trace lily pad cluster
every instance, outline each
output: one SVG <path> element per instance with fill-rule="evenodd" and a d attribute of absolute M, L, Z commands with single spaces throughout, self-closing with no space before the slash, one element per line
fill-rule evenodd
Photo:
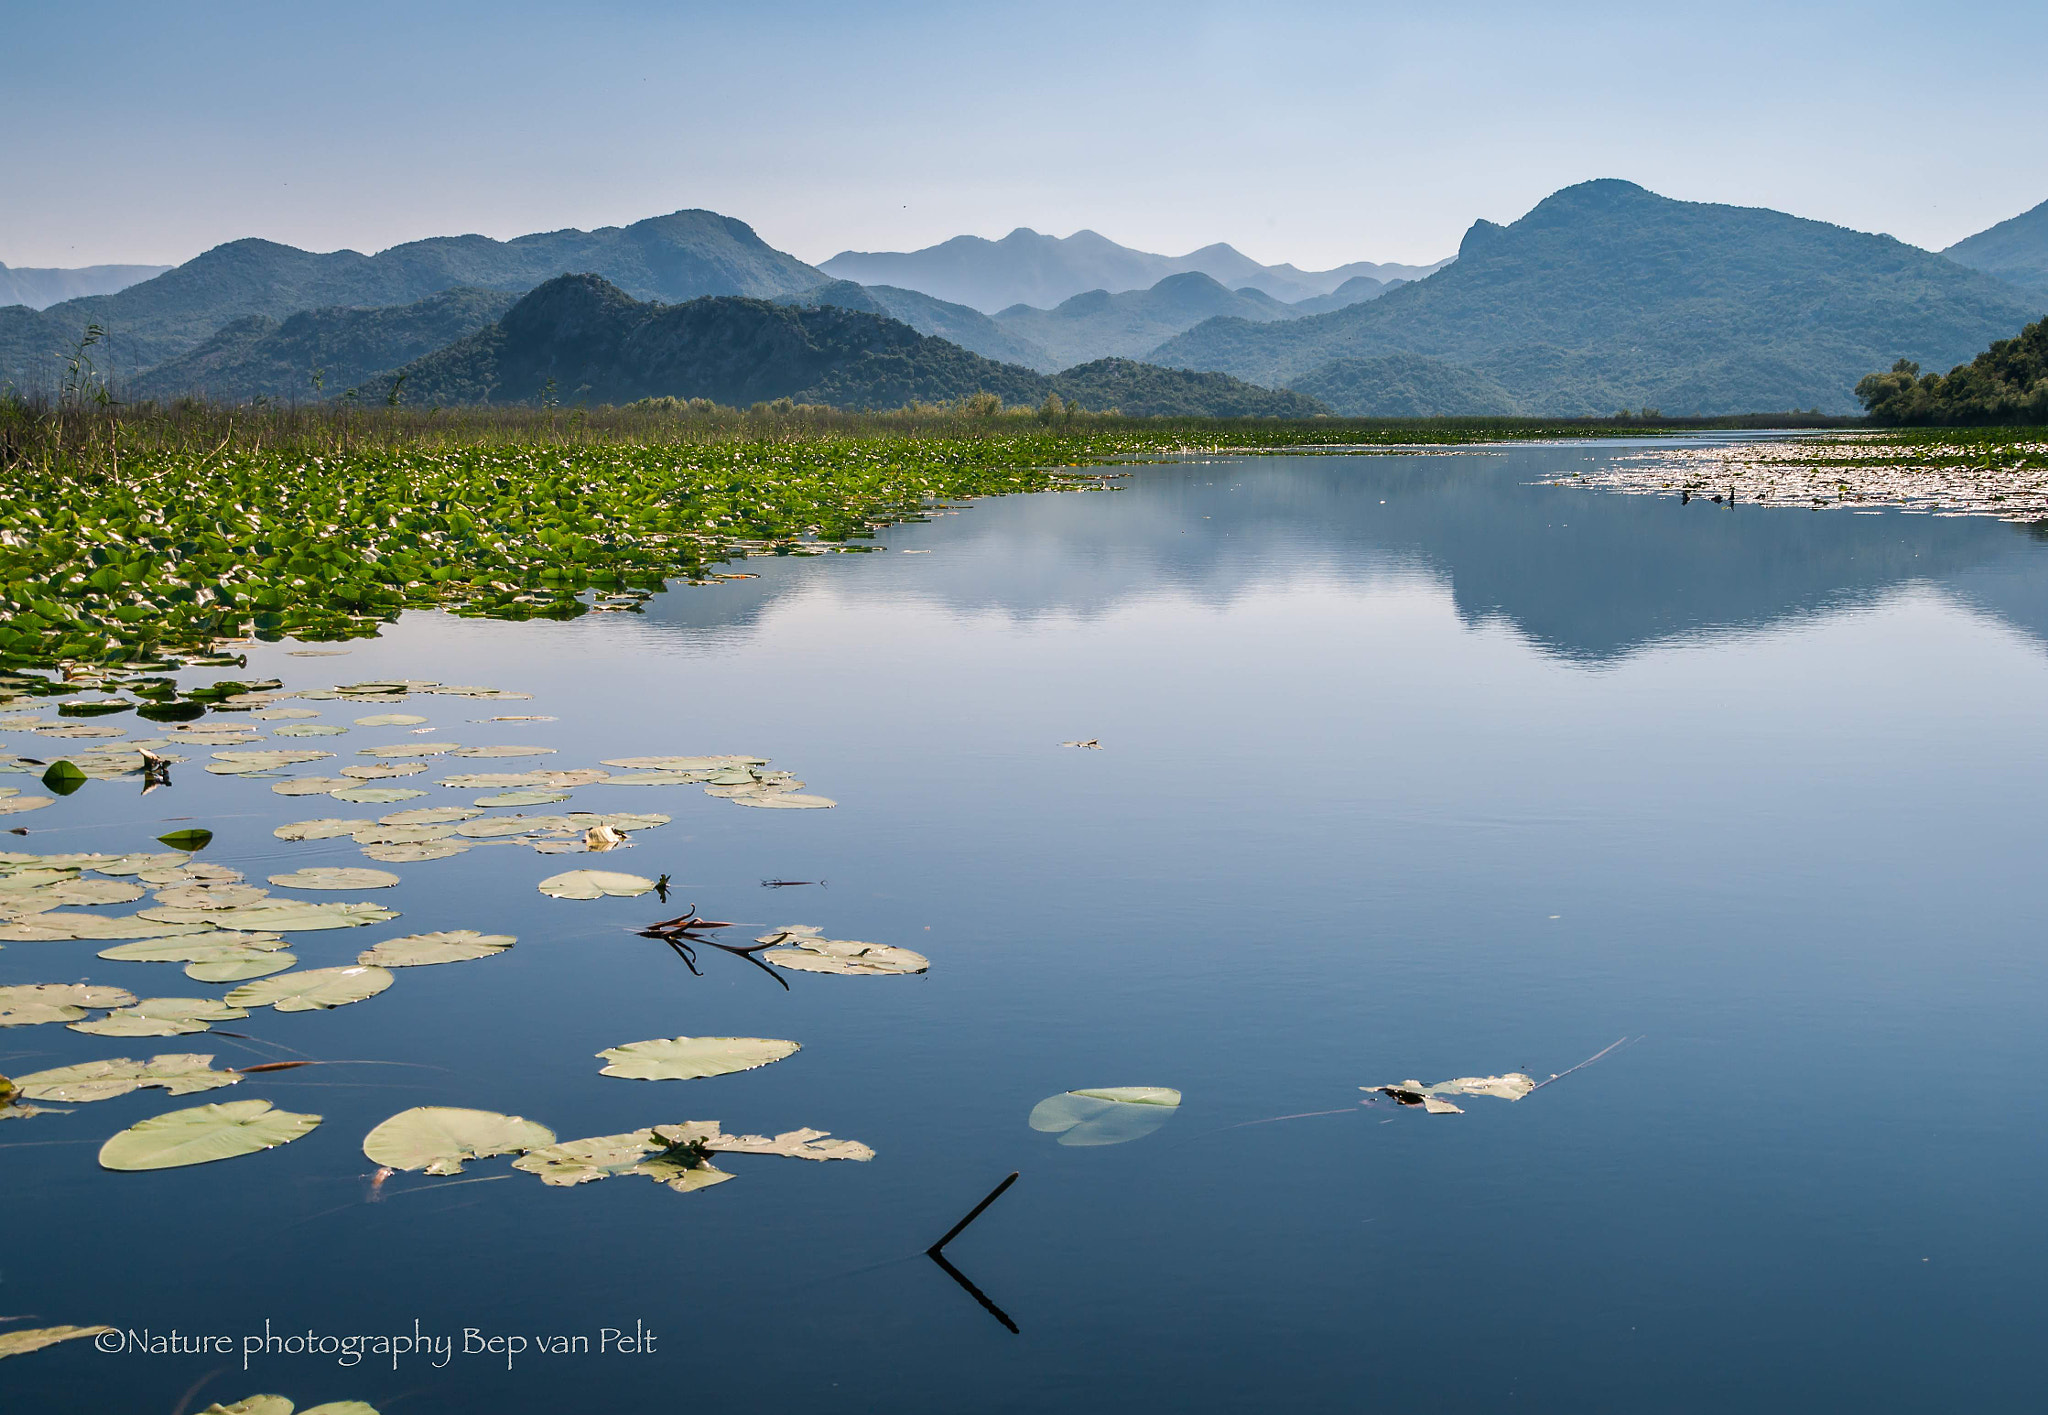
<path fill-rule="evenodd" d="M 1497 1075 L 1455 1078 L 1428 1086 L 1412 1079 L 1397 1083 L 1360 1087 L 1364 1091 L 1380 1093 L 1390 1097 L 1399 1105 L 1418 1107 L 1431 1114 L 1462 1113 L 1462 1108 L 1447 1098 L 1483 1096 L 1515 1101 L 1522 1099 L 1536 1089 L 1538 1083 L 1527 1074 L 1516 1072 Z"/>

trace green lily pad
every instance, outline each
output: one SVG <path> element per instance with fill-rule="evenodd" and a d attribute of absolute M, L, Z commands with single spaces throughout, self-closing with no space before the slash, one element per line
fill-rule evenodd
<path fill-rule="evenodd" d="M 17 1356 L 63 1342 L 112 1332 L 116 1329 L 105 1325 L 84 1326 L 65 1325 L 44 1328 L 20 1329 L 0 1333 L 0 1358 Z"/>
<path fill-rule="evenodd" d="M 556 817 L 531 817 L 516 814 L 507 816 L 488 817 L 467 822 L 456 827 L 456 832 L 465 837 L 476 839 L 487 839 L 518 835 L 544 830 L 565 828 L 566 823 Z"/>
<path fill-rule="evenodd" d="M 457 748 L 448 755 L 466 758 L 485 758 L 498 759 L 528 757 L 555 754 L 556 749 L 534 746 L 494 745 L 489 746 Z"/>
<path fill-rule="evenodd" d="M 349 729 L 338 725 L 316 724 L 294 724 L 274 729 L 274 734 L 279 737 L 320 737 L 346 734 Z"/>
<path fill-rule="evenodd" d="M 365 1000 L 386 990 L 396 979 L 384 968 L 359 964 L 289 972 L 243 984 L 227 993 L 226 1002 L 237 1007 L 271 1006 L 279 1012 L 327 1010 Z"/>
<path fill-rule="evenodd" d="M 437 1175 L 459 1174 L 465 1161 L 554 1145 L 555 1134 L 534 1121 L 490 1111 L 444 1107 L 416 1107 L 390 1117 L 372 1130 L 363 1142 L 364 1155 L 377 1164 L 400 1170 L 420 1170 Z"/>
<path fill-rule="evenodd" d="M 0 1027 L 36 1025 L 52 1022 L 76 1022 L 86 1017 L 88 1009 L 119 1008 L 135 1003 L 135 996 L 124 989 L 86 984 L 28 984 L 0 987 Z"/>
<path fill-rule="evenodd" d="M 460 744 L 450 743 L 415 743 L 362 748 L 356 750 L 358 755 L 385 758 L 418 758 L 440 756 L 460 751 Z"/>
<path fill-rule="evenodd" d="M 286 796 L 327 795 L 337 790 L 358 784 L 350 777 L 299 777 L 272 783 L 270 788 L 273 793 Z"/>
<path fill-rule="evenodd" d="M 429 720 L 424 716 L 400 713 L 383 713 L 354 718 L 355 725 L 368 727 L 387 726 L 412 726 L 424 724 Z"/>
<path fill-rule="evenodd" d="M 106 1169 L 131 1172 L 179 1167 L 211 1162 L 272 1149 L 302 1137 L 321 1124 L 321 1116 L 274 1110 L 268 1100 L 249 1100 L 200 1106 L 153 1117 L 114 1135 L 99 1150 L 99 1163 Z"/>
<path fill-rule="evenodd" d="M 269 1394 L 258 1394 L 227 1404 L 215 1404 L 206 1408 L 200 1415 L 293 1415 L 294 1403 L 285 1397 Z"/>
<path fill-rule="evenodd" d="M 357 782 L 401 778 L 422 774 L 429 769 L 428 763 L 421 761 L 400 762 L 379 764 L 358 764 L 341 768 L 342 775 Z"/>
<path fill-rule="evenodd" d="M 188 852 L 194 852 L 204 849 L 213 840 L 213 832 L 202 828 L 187 828 L 157 837 L 158 841 L 177 850 Z"/>
<path fill-rule="evenodd" d="M 815 927 L 793 926 L 755 940 L 759 942 L 779 945 L 757 955 L 767 962 L 788 969 L 818 973 L 852 975 L 918 974 L 928 971 L 930 961 L 923 955 L 901 947 L 818 937 Z"/>
<path fill-rule="evenodd" d="M 767 1154 L 816 1161 L 847 1160 L 865 1162 L 874 1158 L 874 1150 L 861 1142 L 829 1138 L 829 1132 L 806 1128 L 781 1133 L 771 1137 L 757 1135 L 719 1136 L 706 1141 L 705 1148 L 717 1153 Z"/>
<path fill-rule="evenodd" d="M 1112 1087 L 1071 1091 L 1045 1099 L 1033 1108 L 1028 1121 L 1033 1130 L 1058 1135 L 1062 1146 L 1100 1146 L 1124 1143 L 1152 1134 L 1174 1116 L 1181 1101 L 1181 1092 L 1168 1088 L 1144 1087 Z"/>
<path fill-rule="evenodd" d="M 414 809 L 387 815 L 380 818 L 378 824 L 388 826 L 428 825 L 458 823 L 475 818 L 480 812 L 471 808 L 459 807 L 435 807 Z"/>
<path fill-rule="evenodd" d="M 203 917 L 219 927 L 261 933 L 291 933 L 360 926 L 384 922 L 399 916 L 397 911 L 362 902 L 319 903 L 295 901 L 263 901 L 258 903 L 207 913 Z M 152 915 L 163 914 L 181 920 L 186 911 L 165 908 L 145 912 Z"/>
<path fill-rule="evenodd" d="M 361 853 L 366 857 L 380 862 L 391 863 L 423 862 L 448 858 L 467 852 L 472 846 L 466 841 L 444 840 L 429 842 L 364 846 Z"/>
<path fill-rule="evenodd" d="M 275 828 L 272 833 L 276 838 L 289 841 L 323 840 L 353 835 L 355 831 L 371 826 L 374 822 L 365 819 L 319 818 L 289 824 Z"/>
<path fill-rule="evenodd" d="M 54 803 L 54 797 L 18 796 L 19 795 L 0 800 L 0 815 L 23 813 L 43 808 Z"/>
<path fill-rule="evenodd" d="M 456 833 L 456 825 L 452 823 L 414 825 L 367 825 L 353 833 L 352 837 L 357 843 L 365 845 L 413 845 L 444 840 Z"/>
<path fill-rule="evenodd" d="M 191 884 L 168 886 L 157 891 L 155 897 L 160 906 L 201 911 L 220 910 L 255 903 L 271 896 L 268 890 L 244 884 L 207 882 L 202 884 Z"/>
<path fill-rule="evenodd" d="M 254 712 L 252 716 L 260 720 L 272 720 L 295 721 L 317 718 L 321 715 L 318 711 L 304 708 L 271 708 Z"/>
<path fill-rule="evenodd" d="M 174 1097 L 237 1084 L 244 1078 L 237 1071 L 214 1071 L 212 1054 L 159 1054 L 144 1062 L 123 1058 L 83 1063 L 36 1072 L 14 1078 L 20 1094 L 30 1099 L 74 1103 L 88 1103 L 124 1095 L 145 1087 L 161 1087 Z"/>
<path fill-rule="evenodd" d="M 591 900 L 606 896 L 635 897 L 655 889 L 655 882 L 636 875 L 590 870 L 574 870 L 553 876 L 540 882 L 537 887 L 543 894 L 560 899 Z"/>
<path fill-rule="evenodd" d="M 768 764 L 769 758 L 739 755 L 703 756 L 672 756 L 653 756 L 603 760 L 602 765 L 641 770 L 674 771 L 718 771 Z"/>
<path fill-rule="evenodd" d="M 68 795 L 80 788 L 87 779 L 85 773 L 71 761 L 61 760 L 51 763 L 41 777 L 42 784 L 48 789 L 60 796 Z"/>
<path fill-rule="evenodd" d="M 217 998 L 148 998 L 95 1020 L 70 1023 L 70 1030 L 97 1035 L 122 1036 L 163 1036 L 191 1034 L 210 1030 L 211 1022 L 246 1018 L 247 1012 Z"/>
<path fill-rule="evenodd" d="M 457 930 L 412 935 L 386 940 L 359 954 L 358 963 L 389 968 L 430 965 L 490 957 L 506 950 L 516 942 L 516 936 L 501 934 L 488 935 L 469 930 Z"/>
<path fill-rule="evenodd" d="M 0 925 L 0 941 L 114 940 L 160 938 L 208 931 L 216 926 L 212 916 L 197 914 L 170 922 L 142 916 L 106 916 L 53 912 L 46 912 L 10 924 Z"/>
<path fill-rule="evenodd" d="M 479 806 L 520 806 L 556 803 L 570 799 L 570 792 L 538 788 L 523 788 L 475 798 L 474 805 Z"/>
<path fill-rule="evenodd" d="M 834 807 L 837 803 L 833 798 L 790 792 L 762 792 L 736 795 L 729 798 L 736 804 L 750 807 L 780 809 L 821 809 Z"/>
<path fill-rule="evenodd" d="M 634 1042 L 597 1053 L 608 1062 L 599 1074 L 636 1079 L 697 1079 L 755 1069 L 786 1058 L 801 1049 L 798 1043 L 786 1040 L 734 1037 L 682 1037 Z"/>
<path fill-rule="evenodd" d="M 281 888 L 323 891 L 369 889 L 392 887 L 400 883 L 400 877 L 389 872 L 359 867 L 309 867 L 295 871 L 269 876 L 269 882 Z"/>
<path fill-rule="evenodd" d="M 365 787 L 357 785 L 338 789 L 331 793 L 336 799 L 361 804 L 387 804 L 422 796 L 426 793 L 418 789 Z"/>
<path fill-rule="evenodd" d="M 309 750 L 268 750 L 264 751 L 225 751 L 212 753 L 214 760 L 206 769 L 209 773 L 222 775 L 245 774 L 275 770 L 288 766 L 303 764 L 332 757 L 334 753 Z"/>

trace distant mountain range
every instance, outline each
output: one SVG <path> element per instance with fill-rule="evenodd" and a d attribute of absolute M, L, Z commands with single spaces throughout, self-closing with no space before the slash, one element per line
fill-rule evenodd
<path fill-rule="evenodd" d="M 994 393 L 1009 403 L 1040 403 L 1049 392 L 1093 410 L 1116 407 L 1135 415 L 1194 412 L 1214 416 L 1311 416 L 1327 410 L 1303 394 L 1257 388 L 1222 375 L 1159 369 L 1109 359 L 1050 378 L 1023 367 L 997 363 L 880 315 L 823 304 L 788 304 L 738 297 L 704 297 L 676 305 L 640 302 L 598 276 L 578 275 L 554 278 L 520 299 L 499 321 L 397 370 L 405 400 L 417 403 L 531 402 L 548 395 L 567 403 L 625 403 L 652 397 L 703 398 L 738 407 L 780 398 L 852 409 L 881 409 Z M 372 386 L 362 396 L 382 398 L 388 386 Z"/>
<path fill-rule="evenodd" d="M 476 235 L 435 238 L 397 245 L 370 257 L 350 250 L 316 254 L 254 238 L 221 245 L 175 269 L 114 294 L 67 300 L 39 312 L 18 306 L 0 308 L 0 383 L 48 386 L 64 353 L 90 322 L 109 331 L 100 366 L 130 377 L 191 351 L 232 320 L 258 314 L 280 320 L 299 311 L 339 306 L 384 307 L 404 305 L 457 286 L 523 292 L 558 274 L 599 273 L 636 296 L 674 301 L 706 294 L 784 295 L 826 283 L 823 273 L 763 243 L 744 222 L 695 209 L 597 231 L 564 230 L 499 241 Z"/>
<path fill-rule="evenodd" d="M 2048 201 L 1947 248 L 1941 253 L 1953 261 L 1981 271 L 2038 294 L 2048 294 Z"/>
<path fill-rule="evenodd" d="M 73 298 L 111 293 L 164 273 L 172 267 L 153 265 L 100 265 L 72 268 L 10 268 L 0 263 L 0 307 L 17 304 L 38 310 L 55 303 Z"/>
<path fill-rule="evenodd" d="M 964 235 L 915 252 L 841 252 L 820 265 L 834 278 L 915 289 L 992 314 L 1020 303 L 1047 310 L 1076 295 L 1098 290 L 1114 293 L 1151 288 L 1168 276 L 1200 271 L 1232 291 L 1250 287 L 1285 303 L 1331 293 L 1351 277 L 1366 276 L 1379 281 L 1422 279 L 1446 262 L 1418 266 L 1357 262 L 1326 271 L 1304 272 L 1289 264 L 1266 267 L 1221 242 L 1176 258 L 1134 250 L 1086 229 L 1061 239 L 1020 227 L 999 241 Z"/>
<path fill-rule="evenodd" d="M 1901 357 L 1944 369 L 2021 328 L 2048 303 L 2005 282 L 1894 240 L 1770 211 L 1669 200 L 1628 182 L 1603 179 L 1560 190 L 1507 228 L 1482 220 L 1469 229 L 1454 264 L 1375 301 L 1284 323 L 1214 318 L 1150 351 L 1151 362 L 1219 371 L 1274 386 L 1322 389 L 1338 413 L 1364 412 L 1365 402 L 1339 396 L 1331 363 L 1414 354 L 1484 375 L 1530 414 L 1581 415 L 1647 405 L 1669 414 L 1854 408 L 1852 392 L 1861 377 Z"/>
<path fill-rule="evenodd" d="M 1167 277 L 1148 289 L 1112 293 L 1102 288 L 1073 296 L 1048 311 L 1019 303 L 997 313 L 993 322 L 1004 331 L 1047 351 L 1057 368 L 1108 356 L 1139 358 L 1166 339 L 1211 317 L 1235 317 L 1260 322 L 1297 318 L 1305 312 L 1252 287 L 1232 291 L 1204 272 L 1188 272 Z M 1385 288 L 1380 282 L 1356 276 L 1345 286 L 1372 298 Z"/>

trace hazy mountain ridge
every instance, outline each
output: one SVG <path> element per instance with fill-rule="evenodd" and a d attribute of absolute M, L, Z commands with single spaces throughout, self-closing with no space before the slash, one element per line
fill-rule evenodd
<path fill-rule="evenodd" d="M 779 303 L 829 305 L 878 314 L 905 324 L 923 334 L 939 337 L 986 358 L 1050 373 L 1060 366 L 1042 347 L 1007 332 L 978 310 L 944 301 L 917 291 L 885 286 L 865 286 L 849 281 L 833 281 L 821 286 L 777 299 Z"/>
<path fill-rule="evenodd" d="M 114 292 L 164 273 L 173 266 L 108 264 L 69 268 L 47 268 L 9 267 L 0 262 L 0 307 L 19 304 L 36 311 L 64 300 Z"/>
<path fill-rule="evenodd" d="M 914 252 L 840 252 L 819 266 L 835 278 L 914 289 L 992 314 L 1020 304 L 1047 310 L 1074 296 L 1098 289 L 1113 293 L 1150 288 L 1169 276 L 1200 271 L 1231 290 L 1251 287 L 1286 303 L 1329 293 L 1359 274 L 1379 280 L 1422 278 L 1445 263 L 1417 266 L 1355 262 L 1326 271 L 1306 272 L 1288 264 L 1264 266 L 1221 242 L 1175 257 L 1133 250 L 1087 229 L 1061 239 L 1021 227 L 999 240 L 964 235 Z"/>
<path fill-rule="evenodd" d="M 890 409 L 912 402 L 943 402 L 987 391 L 1010 403 L 1039 403 L 1052 391 L 1091 410 L 1118 406 L 1135 415 L 1215 406 L 1217 416 L 1310 416 L 1326 410 L 1304 395 L 1250 387 L 1234 379 L 1106 361 L 1052 379 L 1024 367 L 994 362 L 882 316 L 828 304 L 783 304 L 741 297 L 703 297 L 677 305 L 642 303 L 594 274 L 554 278 L 523 297 L 497 322 L 402 368 L 404 397 L 412 403 L 530 402 L 547 395 L 566 403 L 623 403 L 651 397 L 706 398 L 738 407 L 781 398 L 853 409 Z M 371 385 L 362 395 L 382 398 L 387 389 Z"/>
<path fill-rule="evenodd" d="M 516 303 L 516 294 L 458 286 L 409 305 L 372 308 L 338 307 L 296 312 L 281 322 L 261 313 L 233 321 L 195 349 L 145 372 L 127 386 L 130 397 L 163 399 L 197 394 L 220 402 L 273 401 L 316 401 L 331 397 L 450 344 L 498 320 Z"/>
<path fill-rule="evenodd" d="M 1558 191 L 1509 227 L 1480 220 L 1468 231 L 1456 263 L 1367 304 L 1276 325 L 1212 319 L 1150 352 L 1153 361 L 1290 386 L 1334 360 L 1416 354 L 1468 367 L 1493 379 L 1533 414 L 1595 414 L 1645 404 L 1669 413 L 1717 413 L 1809 407 L 1849 411 L 1857 379 L 1901 356 L 1942 367 L 1968 357 L 2031 318 L 2046 300 L 1902 243 L 1772 211 L 1673 201 L 1623 181 L 1602 180 Z"/>
<path fill-rule="evenodd" d="M 393 246 L 371 257 L 349 250 L 317 254 L 254 238 L 227 243 L 152 279 L 110 295 L 65 301 L 40 312 L 14 307 L 0 310 L 0 382 L 34 388 L 54 385 L 62 354 L 91 322 L 109 331 L 100 366 L 128 378 L 193 349 L 227 324 L 253 314 L 281 319 L 303 310 L 337 307 L 396 307 L 460 286 L 524 292 L 559 274 L 594 271 L 647 299 L 684 300 L 707 294 L 782 295 L 826 283 L 823 274 L 766 244 L 744 223 L 709 211 L 689 210 L 598 231 L 563 230 L 500 241 L 477 235 L 432 238 Z"/>
<path fill-rule="evenodd" d="M 2048 200 L 2026 212 L 1999 223 L 1945 249 L 1942 254 L 1952 260 L 2001 279 L 2036 294 L 2048 295 Z"/>
<path fill-rule="evenodd" d="M 1254 289 L 1231 291 L 1205 273 L 1189 272 L 1167 277 L 1148 289 L 1114 293 L 1099 289 L 1075 295 L 1048 311 L 1019 303 L 999 312 L 993 320 L 1003 331 L 1041 346 L 1063 367 L 1105 357 L 1137 358 L 1173 335 L 1212 317 L 1229 315 L 1261 322 L 1298 317 L 1292 307 Z"/>

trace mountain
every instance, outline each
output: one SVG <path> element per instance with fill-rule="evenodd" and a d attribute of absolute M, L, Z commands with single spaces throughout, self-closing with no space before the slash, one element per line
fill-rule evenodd
<path fill-rule="evenodd" d="M 1871 374 L 1857 385 L 1856 393 L 1875 421 L 1891 424 L 1937 424 L 1975 426 L 1995 424 L 2048 425 L 2048 319 L 2025 327 L 2015 338 L 1996 341 L 1969 363 L 1957 366 L 1946 375 L 1920 375 L 1918 365 L 1902 359 L 1889 372 Z"/>
<path fill-rule="evenodd" d="M 499 241 L 476 235 L 434 238 L 394 246 L 371 257 L 349 250 L 317 254 L 254 238 L 227 243 L 152 279 L 111 295 L 68 300 L 38 313 L 18 306 L 0 310 L 0 383 L 44 388 L 57 381 L 56 360 L 90 322 L 110 332 L 101 365 L 125 379 L 193 349 L 231 321 L 258 314 L 278 319 L 308 308 L 401 306 L 458 286 L 522 292 L 565 272 L 595 272 L 642 298 L 685 300 L 712 293 L 772 297 L 817 286 L 826 279 L 819 271 L 765 245 L 745 223 L 706 211 L 681 211 L 624 227 L 558 231 Z"/>
<path fill-rule="evenodd" d="M 2032 209 L 1991 227 L 1944 250 L 1942 254 L 1953 261 L 1997 277 L 2036 294 L 2048 294 L 2048 201 Z"/>
<path fill-rule="evenodd" d="M 1189 272 L 1165 278 L 1148 289 L 1113 293 L 1100 289 L 1076 295 L 1048 310 L 1020 304 L 1004 309 L 995 316 L 995 324 L 1010 335 L 1031 341 L 1048 352 L 1059 368 L 1108 356 L 1135 357 L 1145 353 L 1166 339 L 1211 317 L 1234 316 L 1261 322 L 1296 317 L 1293 308 L 1253 288 L 1234 292 L 1202 272 Z"/>
<path fill-rule="evenodd" d="M 1294 380 L 1291 387 L 1324 403 L 1337 415 L 1353 417 L 1423 417 L 1437 415 L 1520 415 L 1524 410 L 1518 401 L 1492 377 L 1467 367 L 1403 352 L 1371 359 L 1335 359 Z"/>
<path fill-rule="evenodd" d="M 193 351 L 155 366 L 126 385 L 129 398 L 165 399 L 190 393 L 222 402 L 244 402 L 262 398 L 278 401 L 318 401 L 364 383 L 492 324 L 510 309 L 518 297 L 507 292 L 458 287 L 405 306 L 374 308 L 333 307 L 299 312 L 281 322 L 261 313 L 230 322 Z"/>
<path fill-rule="evenodd" d="M 78 297 L 112 293 L 163 273 L 172 267 L 153 265 L 101 265 L 73 268 L 11 268 L 0 263 L 0 307 L 18 304 L 37 310 L 57 302 Z"/>
<path fill-rule="evenodd" d="M 1120 358 L 1105 358 L 1065 370 L 1049 380 L 1050 391 L 1090 411 L 1116 409 L 1128 415 L 1225 418 L 1257 417 L 1304 418 L 1328 415 L 1329 409 L 1315 399 L 1295 391 L 1266 389 L 1220 374 L 1171 369 Z"/>
<path fill-rule="evenodd" d="M 1285 302 L 1327 294 L 1352 277 L 1362 275 L 1380 280 L 1423 277 L 1443 265 L 1411 266 L 1358 262 L 1322 272 L 1304 272 L 1289 264 L 1267 267 L 1221 242 L 1176 258 L 1133 250 L 1086 229 L 1061 239 L 1020 227 L 999 241 L 964 235 L 915 252 L 840 252 L 820 266 L 835 278 L 910 288 L 990 313 L 1021 303 L 1046 310 L 1077 294 L 1099 289 L 1113 293 L 1150 288 L 1168 276 L 1198 270 L 1231 289 L 1254 288 Z"/>
<path fill-rule="evenodd" d="M 1627 182 L 1602 179 L 1561 190 L 1508 227 L 1475 222 L 1452 265 L 1370 303 L 1279 324 L 1215 319 L 1169 341 L 1147 356 L 1154 362 L 1228 372 L 1251 381 L 1291 385 L 1338 359 L 1370 359 L 1403 352 L 1459 364 L 1492 377 L 1533 415 L 1583 415 L 1643 404 L 1670 414 L 1709 414 L 1811 407 L 1849 411 L 1856 380 L 1900 357 L 1941 367 L 1959 361 L 2048 308 L 2048 300 L 1894 240 L 1770 211 L 1670 200 Z"/>
<path fill-rule="evenodd" d="M 1370 276 L 1358 275 L 1348 279 L 1330 293 L 1292 302 L 1290 307 L 1296 316 L 1325 313 L 1377 298 L 1395 288 L 1411 282 L 1398 278 L 1383 281 Z"/>
<path fill-rule="evenodd" d="M 704 297 L 674 306 L 639 302 L 598 276 L 582 275 L 553 279 L 523 297 L 496 323 L 402 368 L 404 396 L 411 403 L 528 402 L 549 393 L 566 403 L 623 403 L 651 397 L 706 398 L 736 407 L 781 398 L 853 409 L 880 409 L 994 393 L 1008 403 L 1039 403 L 1052 391 L 1094 410 L 1116 405 L 1135 415 L 1199 407 L 1227 409 L 1222 416 L 1305 416 L 1325 410 L 1297 394 L 1250 388 L 1235 380 L 1174 370 L 1097 366 L 1057 380 L 1018 366 L 996 363 L 880 315 L 828 305 L 792 305 L 739 297 Z M 384 397 L 386 386 L 371 385 L 364 396 Z M 1133 403 L 1118 401 L 1128 389 Z"/>
<path fill-rule="evenodd" d="M 924 334 L 939 337 L 986 358 L 1049 372 L 1061 366 L 1043 348 L 1006 332 L 979 310 L 943 301 L 917 291 L 887 286 L 863 286 L 851 281 L 832 281 L 813 289 L 778 298 L 777 302 L 801 305 L 829 305 L 877 314 L 899 321 Z"/>

